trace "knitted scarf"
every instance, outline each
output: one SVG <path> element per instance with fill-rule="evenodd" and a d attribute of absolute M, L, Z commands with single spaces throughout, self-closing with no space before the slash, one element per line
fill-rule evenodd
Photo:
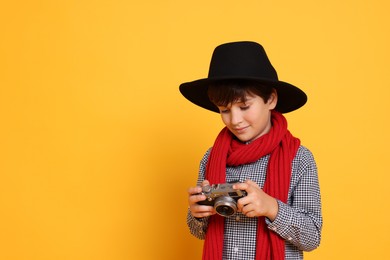
<path fill-rule="evenodd" d="M 268 133 L 256 139 L 249 144 L 245 144 L 235 139 L 230 131 L 225 127 L 219 134 L 216 139 L 210 154 L 206 168 L 206 178 L 211 184 L 222 183 L 226 182 L 226 166 L 236 166 L 244 164 L 253 163 L 265 155 L 270 154 L 267 170 L 266 178 L 263 189 L 269 195 L 285 203 L 287 202 L 288 193 L 290 182 L 292 162 L 300 144 L 300 140 L 292 136 L 287 127 L 287 122 L 284 116 L 278 112 L 272 111 L 271 117 L 272 127 Z M 269 230 L 266 225 L 265 217 L 259 217 L 257 228 L 256 260 L 280 260 L 285 258 L 285 243 L 283 239 L 274 232 Z M 217 214 L 210 217 L 203 252 L 203 260 L 222 260 L 223 250 L 224 228 L 224 218 Z"/>

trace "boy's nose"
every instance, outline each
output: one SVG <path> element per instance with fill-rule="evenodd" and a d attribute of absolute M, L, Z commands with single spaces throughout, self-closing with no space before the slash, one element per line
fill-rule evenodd
<path fill-rule="evenodd" d="M 239 125 L 242 121 L 242 116 L 240 112 L 238 111 L 232 111 L 231 116 L 231 123 L 234 125 Z"/>

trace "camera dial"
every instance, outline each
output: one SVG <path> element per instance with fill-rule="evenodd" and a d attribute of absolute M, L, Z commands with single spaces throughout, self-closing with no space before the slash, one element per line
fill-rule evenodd
<path fill-rule="evenodd" d="M 202 192 L 206 193 L 210 193 L 212 189 L 213 188 L 209 185 L 206 185 L 202 187 Z"/>

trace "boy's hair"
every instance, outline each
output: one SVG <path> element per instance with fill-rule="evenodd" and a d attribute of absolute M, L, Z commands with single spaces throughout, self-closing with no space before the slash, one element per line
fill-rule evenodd
<path fill-rule="evenodd" d="M 266 103 L 270 97 L 274 90 L 272 87 L 262 85 L 257 82 L 255 82 L 248 80 L 224 80 L 213 84 L 208 87 L 208 96 L 211 102 L 217 106 L 221 106 L 225 107 L 230 104 L 238 101 L 246 103 L 246 95 L 255 95 L 260 96 Z"/>

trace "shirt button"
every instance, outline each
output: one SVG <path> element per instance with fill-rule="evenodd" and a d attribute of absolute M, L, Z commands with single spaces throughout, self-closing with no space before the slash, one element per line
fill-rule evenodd
<path fill-rule="evenodd" d="M 278 229 L 275 227 L 270 228 L 274 231 L 276 231 Z"/>
<path fill-rule="evenodd" d="M 238 247 L 234 247 L 234 252 L 237 253 L 238 253 L 239 249 Z"/>
<path fill-rule="evenodd" d="M 292 237 L 288 237 L 288 241 L 292 241 L 294 239 Z"/>

